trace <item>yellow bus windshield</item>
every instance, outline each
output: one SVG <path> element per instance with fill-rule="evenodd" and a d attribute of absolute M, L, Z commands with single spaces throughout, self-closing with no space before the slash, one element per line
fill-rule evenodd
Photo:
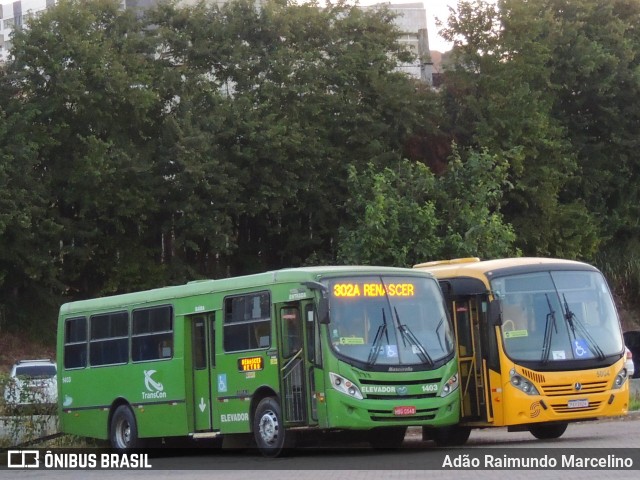
<path fill-rule="evenodd" d="M 501 330 L 505 353 L 514 361 L 527 361 L 558 362 L 566 360 L 581 360 L 600 359 L 620 353 L 623 347 L 619 323 L 611 294 L 602 275 L 598 272 L 582 271 L 541 271 L 495 278 L 491 283 L 493 293 L 500 302 L 502 315 Z"/>

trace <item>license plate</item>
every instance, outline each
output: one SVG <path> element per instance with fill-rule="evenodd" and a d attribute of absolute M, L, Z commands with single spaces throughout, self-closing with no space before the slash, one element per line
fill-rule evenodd
<path fill-rule="evenodd" d="M 414 406 L 399 406 L 394 408 L 394 415 L 398 416 L 413 415 L 416 413 L 416 407 Z"/>
<path fill-rule="evenodd" d="M 578 399 L 574 400 L 569 400 L 568 403 L 568 408 L 581 408 L 588 407 L 589 403 L 588 399 Z"/>

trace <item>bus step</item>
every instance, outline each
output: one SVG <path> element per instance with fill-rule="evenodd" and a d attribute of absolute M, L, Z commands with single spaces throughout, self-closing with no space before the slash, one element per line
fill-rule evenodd
<path fill-rule="evenodd" d="M 189 435 L 194 439 L 200 439 L 215 438 L 219 436 L 221 432 L 196 432 Z"/>

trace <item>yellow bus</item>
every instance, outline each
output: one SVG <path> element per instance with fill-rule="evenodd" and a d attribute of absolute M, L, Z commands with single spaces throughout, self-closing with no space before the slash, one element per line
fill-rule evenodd
<path fill-rule="evenodd" d="M 624 343 L 618 315 L 606 280 L 598 269 L 582 262 L 543 258 L 512 258 L 481 261 L 476 257 L 422 263 L 413 267 L 432 273 L 439 281 L 454 323 L 458 352 L 461 394 L 461 422 L 458 426 L 435 430 L 423 430 L 424 437 L 446 445 L 460 445 L 467 441 L 471 428 L 508 427 L 509 431 L 529 431 L 538 439 L 558 438 L 564 433 L 569 422 L 627 414 L 629 402 L 629 376 L 625 366 Z"/>

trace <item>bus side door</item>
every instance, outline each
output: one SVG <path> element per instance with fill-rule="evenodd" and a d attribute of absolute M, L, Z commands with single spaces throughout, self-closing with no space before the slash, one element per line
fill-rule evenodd
<path fill-rule="evenodd" d="M 483 366 L 483 353 L 481 337 L 481 312 L 483 303 L 479 295 L 470 295 L 463 297 L 457 297 L 452 303 L 452 316 L 454 320 L 459 367 L 462 404 L 461 417 L 469 421 L 487 419 L 486 404 L 486 396 L 487 380 Z"/>
<path fill-rule="evenodd" d="M 192 361 L 193 406 L 195 432 L 211 431 L 213 427 L 213 409 L 211 392 L 215 390 L 217 381 L 214 375 L 215 363 L 215 334 L 214 311 L 208 313 L 189 316 L 191 323 Z"/>
<path fill-rule="evenodd" d="M 303 312 L 301 302 L 288 302 L 276 305 L 278 324 L 280 378 L 281 408 L 286 424 L 302 425 L 306 424 L 308 412 L 306 399 L 307 395 L 307 388 L 305 376 L 305 360 Z"/>
<path fill-rule="evenodd" d="M 312 301 L 304 301 L 302 306 L 304 314 L 303 318 L 305 330 L 306 360 L 306 378 L 308 382 L 309 394 L 308 402 L 309 416 L 308 423 L 311 425 L 327 425 L 328 422 L 326 408 L 326 402 L 324 401 L 325 389 L 324 372 L 322 364 L 322 351 L 321 344 L 320 325 L 317 312 Z"/>

